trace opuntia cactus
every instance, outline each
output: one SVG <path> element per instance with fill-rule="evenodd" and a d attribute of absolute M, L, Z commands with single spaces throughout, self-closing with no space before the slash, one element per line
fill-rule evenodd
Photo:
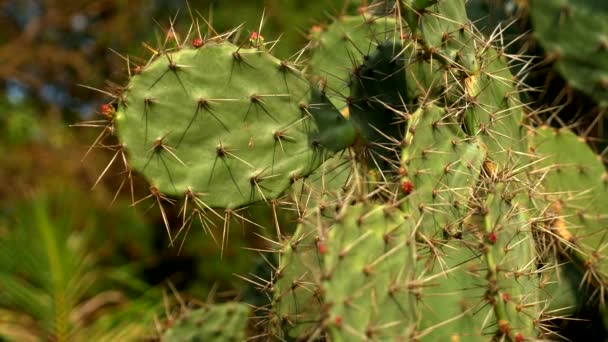
<path fill-rule="evenodd" d="M 149 179 L 155 192 L 166 195 L 196 197 L 207 207 L 235 208 L 247 204 L 276 197 L 294 181 L 309 174 L 334 152 L 347 147 L 354 139 L 342 117 L 325 98 L 313 90 L 297 69 L 259 49 L 242 48 L 223 41 L 219 38 L 203 41 L 202 47 L 184 47 L 178 51 L 161 53 L 131 79 L 125 92 L 120 95 L 114 120 L 118 136 L 129 157 L 129 164 Z M 346 127 L 348 131 L 340 131 L 340 127 Z M 336 144 L 342 138 L 345 143 Z"/>
<path fill-rule="evenodd" d="M 329 26 L 316 25 L 310 30 L 311 46 L 310 50 L 311 54 L 310 60 L 306 68 L 305 73 L 309 74 L 313 82 L 321 82 L 322 86 L 334 105 L 342 111 L 346 108 L 350 93 L 350 69 L 360 64 L 364 56 L 372 52 L 376 45 L 382 42 L 399 39 L 397 21 L 390 17 L 377 17 L 370 13 L 364 12 L 360 15 L 339 17 Z"/>
<path fill-rule="evenodd" d="M 539 40 L 549 59 L 555 61 L 557 68 L 564 78 L 574 87 L 584 92 L 600 104 L 604 106 L 608 105 L 608 5 L 605 1 L 582 0 L 533 0 L 528 2 L 535 38 Z"/>
<path fill-rule="evenodd" d="M 140 68 L 105 116 L 121 142 L 116 150 L 127 152 L 130 167 L 139 171 L 151 182 L 152 195 L 159 203 L 179 197 L 186 201 L 182 209 L 231 211 L 255 203 L 269 203 L 277 233 L 272 244 L 279 261 L 270 280 L 260 288 L 272 301 L 264 309 L 265 337 L 296 340 L 531 341 L 553 335 L 545 323 L 558 302 L 545 290 L 546 278 L 555 281 L 566 274 L 557 261 L 567 257 L 585 273 L 584 285 L 596 289 L 598 298 L 604 301 L 606 282 L 603 229 L 607 226 L 608 176 L 594 153 L 570 131 L 539 127 L 519 96 L 522 85 L 519 75 L 511 72 L 509 58 L 495 40 L 484 38 L 466 16 L 464 0 L 402 0 L 394 3 L 390 19 L 363 10 L 361 17 L 340 18 L 326 30 L 314 31 L 312 58 L 304 74 L 294 65 L 271 56 L 257 33 L 249 49 L 227 42 L 228 34 L 197 40 L 195 45 L 179 44 L 175 51 L 159 51 L 147 66 Z M 297 212 L 296 232 L 282 231 L 279 227 L 296 226 L 296 222 L 282 224 L 276 212 L 278 206 Z"/>

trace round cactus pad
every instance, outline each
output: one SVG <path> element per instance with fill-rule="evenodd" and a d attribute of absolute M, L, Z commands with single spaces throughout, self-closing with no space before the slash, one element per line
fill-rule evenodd
<path fill-rule="evenodd" d="M 316 92 L 294 67 L 258 49 L 245 49 L 226 42 L 207 42 L 201 47 L 184 49 L 159 55 L 138 74 L 132 78 L 117 110 L 116 123 L 119 139 L 128 153 L 131 166 L 143 174 L 159 192 L 171 195 L 199 194 L 202 201 L 211 207 L 232 208 L 276 197 L 294 181 L 310 173 L 334 152 L 348 146 L 354 138 L 354 134 L 338 111 L 322 96 Z"/>

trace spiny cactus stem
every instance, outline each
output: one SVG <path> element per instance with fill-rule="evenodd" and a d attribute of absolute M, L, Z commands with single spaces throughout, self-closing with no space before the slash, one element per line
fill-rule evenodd
<path fill-rule="evenodd" d="M 493 298 L 488 298 L 494 307 L 495 316 L 499 326 L 500 332 L 504 335 L 509 337 L 509 340 L 513 341 L 512 333 L 510 332 L 508 315 L 505 301 L 503 299 L 499 294 L 499 289 L 496 288 L 498 273 L 499 271 L 493 253 L 488 247 L 484 256 L 487 268 L 488 294 L 495 297 Z M 485 237 L 490 241 L 486 242 L 492 245 L 496 243 L 496 236 L 494 230 L 495 226 L 490 215 L 485 215 L 484 222 Z M 489 236 L 494 237 L 488 239 Z"/>

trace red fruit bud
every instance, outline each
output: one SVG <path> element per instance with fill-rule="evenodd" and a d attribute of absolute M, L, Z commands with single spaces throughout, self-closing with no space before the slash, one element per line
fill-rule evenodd
<path fill-rule="evenodd" d="M 334 320 L 335 325 L 337 326 L 341 326 L 342 324 L 342 317 L 340 316 L 336 316 Z"/>
<path fill-rule="evenodd" d="M 489 232 L 486 237 L 488 242 L 493 245 L 497 242 L 497 237 L 496 233 L 492 232 Z"/>
<path fill-rule="evenodd" d="M 516 342 L 523 342 L 525 339 L 523 335 L 521 334 L 523 333 L 518 333 L 515 338 Z"/>
<path fill-rule="evenodd" d="M 325 243 L 321 241 L 320 240 L 317 244 L 319 254 L 325 254 L 327 251 L 327 247 Z"/>
<path fill-rule="evenodd" d="M 264 43 L 264 37 L 260 34 L 259 33 L 254 31 L 255 32 L 252 32 L 249 38 L 250 47 L 255 48 L 253 47 L 258 48 L 263 47 Z"/>
<path fill-rule="evenodd" d="M 112 118 L 114 114 L 115 111 L 113 106 L 110 104 L 102 104 L 100 107 L 100 113 L 104 116 L 108 118 Z"/>
<path fill-rule="evenodd" d="M 504 301 L 509 301 L 510 299 L 510 295 L 507 293 L 503 293 L 502 297 Z"/>
<path fill-rule="evenodd" d="M 204 43 L 203 40 L 199 37 L 195 38 L 194 38 L 192 42 L 192 46 L 195 48 L 199 48 L 203 46 Z"/>
<path fill-rule="evenodd" d="M 401 184 L 401 189 L 404 193 L 406 196 L 410 194 L 413 191 L 414 187 L 413 183 L 410 181 L 403 181 Z"/>

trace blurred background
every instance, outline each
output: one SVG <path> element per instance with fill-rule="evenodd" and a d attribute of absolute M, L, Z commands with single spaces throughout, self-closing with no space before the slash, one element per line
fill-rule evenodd
<path fill-rule="evenodd" d="M 231 299 L 246 293 L 247 283 L 233 274 L 249 274 L 257 266 L 250 250 L 260 242 L 250 230 L 233 230 L 221 257 L 218 239 L 198 226 L 192 228 L 184 245 L 170 246 L 160 213 L 146 204 L 132 208 L 129 188 L 120 190 L 122 175 L 111 170 L 98 182 L 99 176 L 114 154 L 98 149 L 87 154 L 88 146 L 101 132 L 97 128 L 69 127 L 80 122 L 99 119 L 99 106 L 110 98 L 88 87 L 103 89 L 125 83 L 128 75 L 124 56 L 147 56 L 143 41 L 153 46 L 162 41 L 173 20 L 178 32 L 187 32 L 190 21 L 186 1 L 158 0 L 5 0 L 0 2 L 0 341 L 63 340 L 110 340 L 155 339 L 155 331 L 171 320 L 171 307 L 175 301 L 203 301 Z M 189 0 L 192 11 L 210 19 L 218 33 L 244 23 L 245 32 L 256 31 L 263 12 L 266 20 L 262 33 L 267 41 L 282 37 L 273 52 L 280 57 L 289 57 L 305 46 L 307 32 L 312 25 L 329 21 L 330 16 L 350 11 L 359 4 L 343 0 L 243 0 L 205 1 Z M 563 103 L 577 110 L 564 110 L 564 121 L 578 119 L 597 110 L 593 101 L 569 88 L 568 103 L 563 95 L 564 83 L 547 63 L 534 70 L 529 82 L 538 85 L 551 84 L 543 94 L 530 94 L 540 107 Z M 480 1 L 471 1 L 471 14 L 489 33 L 499 21 L 521 15 L 513 1 Z M 539 46 L 524 39 L 509 48 L 516 50 L 525 49 L 542 60 L 544 55 Z M 523 17 L 504 34 L 521 35 L 530 25 Z M 145 179 L 134 179 L 134 195 L 140 199 L 148 193 Z M 169 210 L 169 217 L 175 218 L 179 213 Z M 599 138 L 604 131 L 594 127 Z"/>

